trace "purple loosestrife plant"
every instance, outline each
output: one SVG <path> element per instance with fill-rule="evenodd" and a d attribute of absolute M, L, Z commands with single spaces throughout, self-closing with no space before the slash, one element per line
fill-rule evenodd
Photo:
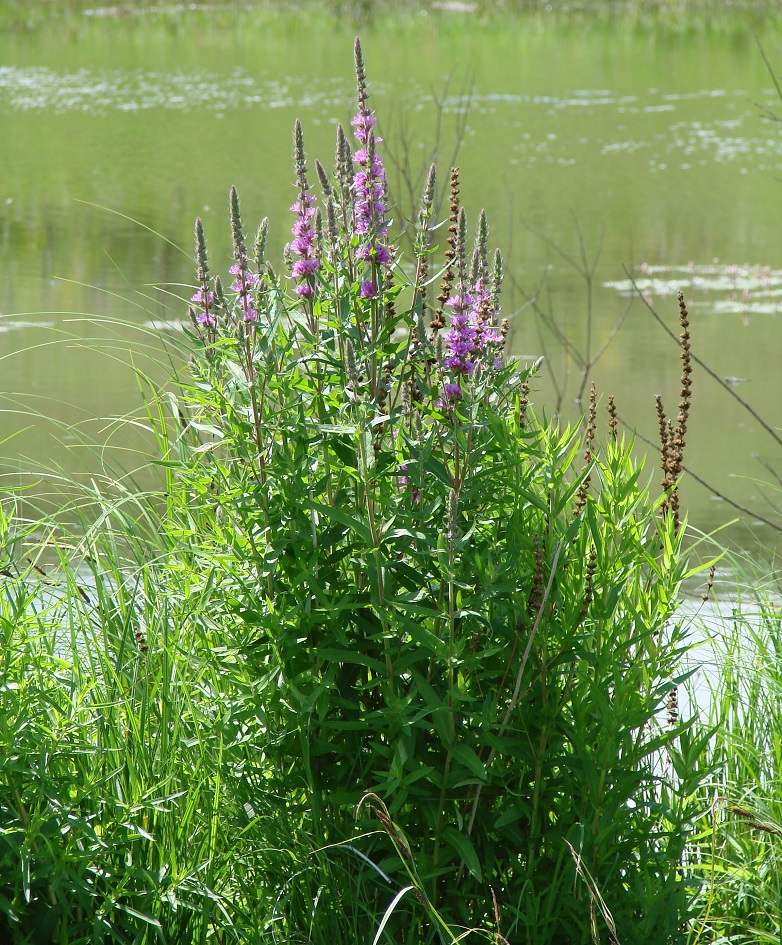
<path fill-rule="evenodd" d="M 190 309 L 190 315 L 197 332 L 204 338 L 210 342 L 214 341 L 214 331 L 216 327 L 215 306 L 215 294 L 211 289 L 209 283 L 209 271 L 206 241 L 201 218 L 197 217 L 195 225 L 195 247 L 197 266 L 197 276 L 199 287 L 190 299 L 191 305 L 196 307 Z"/>
<path fill-rule="evenodd" d="M 297 283 L 293 291 L 301 298 L 311 300 L 315 293 L 316 277 L 320 264 L 315 251 L 316 236 L 313 221 L 317 211 L 314 206 L 316 199 L 315 195 L 309 193 L 309 187 L 307 179 L 302 126 L 297 118 L 294 128 L 294 157 L 297 181 L 299 191 L 297 201 L 289 208 L 296 216 L 296 220 L 292 228 L 293 240 L 290 244 L 291 254 L 296 258 L 292 265 L 291 274 Z"/>
<path fill-rule="evenodd" d="M 502 370 L 503 364 L 501 353 L 504 342 L 502 334 L 494 327 L 499 313 L 491 309 L 496 300 L 487 286 L 483 271 L 477 272 L 474 284 L 467 289 L 462 276 L 463 269 L 460 264 L 460 275 L 457 285 L 457 292 L 444 303 L 451 311 L 449 332 L 445 335 L 443 368 L 457 379 L 444 384 L 444 399 L 446 403 L 461 398 L 464 394 L 463 385 L 478 372 L 489 371 L 496 372 Z M 460 228 L 463 228 L 463 217 L 460 213 Z"/>
<path fill-rule="evenodd" d="M 235 187 L 231 187 L 229 200 L 232 236 L 233 250 L 235 262 L 229 269 L 230 274 L 235 278 L 230 287 L 232 291 L 236 293 L 243 322 L 250 323 L 257 321 L 258 316 L 253 297 L 253 289 L 258 281 L 258 276 L 250 271 L 240 212 L 238 194 Z"/>
<path fill-rule="evenodd" d="M 212 313 L 215 302 L 215 294 L 210 290 L 199 289 L 192 295 L 190 302 L 197 306 L 194 317 L 197 324 L 202 327 L 213 326 L 214 322 L 214 317 Z"/>
<path fill-rule="evenodd" d="M 376 137 L 373 130 L 378 120 L 367 107 L 366 78 L 360 41 L 356 38 L 354 52 L 358 99 L 358 112 L 351 121 L 355 137 L 361 146 L 354 154 L 353 159 L 359 168 L 353 175 L 353 188 L 354 206 L 353 231 L 362 240 L 355 257 L 370 266 L 370 276 L 361 281 L 360 294 L 362 298 L 376 298 L 383 287 L 383 278 L 380 274 L 381 268 L 391 264 L 392 253 L 383 241 L 387 234 L 387 223 L 385 217 L 387 209 L 387 180 L 382 160 L 375 147 L 383 138 Z"/>
<path fill-rule="evenodd" d="M 187 527 L 206 548 L 193 576 L 220 574 L 207 588 L 216 623 L 243 655 L 235 670 L 261 681 L 241 718 L 262 717 L 265 743 L 245 762 L 252 782 L 275 796 L 317 849 L 352 838 L 363 859 L 345 869 L 360 870 L 389 853 L 374 829 L 355 837 L 355 810 L 367 790 L 389 803 L 420 864 L 421 898 L 462 929 L 486 914 L 490 883 L 502 892 L 509 942 L 593 941 L 591 898 L 564 852 L 572 840 L 610 903 L 625 942 L 667 913 L 673 933 L 642 934 L 647 945 L 671 945 L 681 924 L 674 903 L 682 891 L 679 852 L 666 864 L 674 814 L 660 813 L 659 779 L 649 778 L 648 759 L 678 736 L 653 733 L 660 702 L 680 668 L 676 645 L 662 646 L 681 572 L 670 516 L 657 526 L 628 453 L 613 441 L 589 490 L 576 491 L 577 434 L 538 422 L 528 400 L 530 370 L 502 369 L 506 321 L 498 331 L 501 258 L 489 272 L 485 214 L 468 267 L 458 173 L 452 168 L 448 244 L 437 310 L 427 297 L 435 171 L 429 173 L 419 223 L 414 282 L 408 282 L 388 243 L 387 188 L 358 40 L 354 48 L 359 107 L 351 125 L 360 147 L 354 157 L 340 128 L 334 180 L 316 165 L 325 201 L 321 223 L 307 180 L 301 124 L 293 131 L 297 194 L 292 238 L 283 256 L 292 280 L 287 294 L 263 260 L 264 228 L 259 232 L 250 273 L 235 190 L 231 194 L 233 296 L 226 302 L 219 279 L 210 284 L 202 228 L 197 224 L 198 285 L 192 300 L 196 335 L 204 344 L 190 433 L 198 440 L 187 492 Z M 414 914 L 372 912 L 387 893 L 351 903 L 342 872 L 328 888 L 339 918 L 360 910 L 364 942 L 367 921 L 386 924 L 391 938 L 422 941 L 433 938 Z M 292 877 L 280 901 L 291 937 L 325 941 L 302 926 L 321 922 L 321 910 L 311 911 L 313 870 Z M 250 897 L 265 885 L 248 866 Z M 595 753 L 595 730 L 615 747 Z M 577 493 L 589 514 L 572 515 Z M 389 872 L 405 874 L 391 856 Z"/>

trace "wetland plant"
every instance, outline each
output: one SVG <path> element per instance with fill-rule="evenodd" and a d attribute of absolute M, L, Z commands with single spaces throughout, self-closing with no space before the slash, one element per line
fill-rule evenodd
<path fill-rule="evenodd" d="M 664 493 L 654 500 L 613 421 L 601 446 L 592 392 L 585 435 L 541 419 L 530 402 L 535 369 L 507 358 L 501 310 L 502 256 L 490 253 L 488 221 L 480 214 L 472 250 L 454 168 L 442 267 L 435 265 L 434 167 L 428 176 L 410 259 L 394 247 L 382 150 L 357 40 L 355 153 L 340 126 L 333 177 L 316 162 L 322 205 L 310 189 L 303 128 L 294 128 L 295 194 L 283 275 L 265 261 L 266 220 L 249 254 L 236 189 L 229 200 L 233 255 L 230 285 L 211 275 L 203 225 L 196 221 L 197 283 L 191 302 L 192 374 L 169 420 L 161 399 L 156 422 L 166 477 L 164 501 L 97 498 L 102 514 L 76 540 L 83 571 L 62 551 L 63 592 L 44 599 L 11 522 L 4 519 L 2 733 L 0 916 L 11 941 L 228 942 L 456 942 L 464 934 L 538 945 L 578 942 L 685 942 L 700 880 L 684 855 L 689 834 L 703 813 L 701 753 L 693 722 L 670 711 L 688 641 L 675 609 L 687 567 L 676 501 L 676 458 L 668 460 Z M 683 446 L 686 406 L 674 430 Z"/>
<path fill-rule="evenodd" d="M 294 136 L 297 196 L 287 265 L 293 296 L 267 264 L 254 273 L 251 320 L 242 316 L 241 296 L 203 285 L 221 299 L 206 333 L 203 306 L 191 310 L 201 344 L 187 408 L 195 458 L 179 475 L 190 506 L 200 513 L 198 554 L 243 648 L 243 666 L 261 681 L 255 710 L 269 728 L 258 779 L 284 805 L 287 819 L 305 826 L 314 848 L 349 862 L 365 895 L 363 906 L 389 940 L 453 940 L 466 929 L 491 927 L 512 942 L 603 941 L 607 928 L 616 941 L 683 942 L 690 893 L 681 858 L 689 822 L 695 816 L 693 758 L 683 761 L 677 746 L 691 723 L 660 724 L 687 641 L 673 614 L 685 568 L 673 457 L 661 499 L 651 500 L 625 442 L 596 443 L 594 393 L 586 437 L 539 420 L 528 400 L 535 367 L 515 364 L 504 353 L 507 325 L 500 316 L 501 255 L 488 252 L 488 223 L 481 213 L 472 251 L 455 168 L 439 296 L 432 303 L 434 168 L 421 204 L 413 257 L 406 260 L 391 242 L 383 153 L 357 41 L 358 110 L 351 124 L 359 148 L 352 154 L 339 128 L 334 178 L 317 164 L 325 204 L 320 214 L 307 182 L 303 132 L 297 121 Z M 289 883 L 281 916 L 285 929 L 301 929 L 300 902 L 317 899 L 324 874 L 304 872 Z M 329 885 L 318 909 L 348 915 L 354 890 Z M 686 403 L 674 432 L 683 448 Z M 234 247 L 242 241 L 233 210 Z"/>

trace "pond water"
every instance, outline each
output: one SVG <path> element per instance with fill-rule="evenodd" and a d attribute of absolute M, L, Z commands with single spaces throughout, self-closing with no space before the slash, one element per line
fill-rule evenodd
<path fill-rule="evenodd" d="M 599 350 L 633 302 L 612 342 L 591 371 L 603 404 L 614 393 L 621 417 L 650 440 L 656 438 L 655 393 L 675 416 L 679 386 L 678 349 L 632 291 L 630 277 L 671 329 L 678 332 L 676 291 L 682 287 L 690 307 L 694 352 L 730 390 L 698 366 L 685 463 L 716 489 L 753 510 L 730 533 L 740 543 L 780 546 L 780 534 L 759 517 L 777 521 L 782 448 L 729 393 L 737 392 L 773 427 L 780 427 L 780 382 L 776 364 L 782 338 L 782 247 L 778 238 L 782 201 L 782 135 L 767 113 L 782 108 L 754 38 L 743 33 L 646 31 L 619 21 L 566 21 L 537 16 L 482 21 L 473 15 L 431 11 L 368 26 L 361 32 L 374 106 L 380 118 L 398 220 L 414 206 L 441 119 L 438 159 L 444 181 L 457 143 L 465 206 L 472 221 L 486 207 L 493 241 L 506 255 L 508 271 L 504 308 L 512 323 L 511 351 L 525 358 L 546 354 L 549 371 L 540 375 L 537 404 L 549 414 L 579 415 L 580 367 L 563 355 L 563 336 L 580 357 Z M 110 419 L 135 412 L 141 401 L 135 369 L 161 380 L 181 356 L 165 350 L 161 338 L 175 345 L 192 281 L 192 222 L 203 217 L 215 272 L 228 266 L 227 193 L 237 184 L 248 231 L 268 214 L 274 260 L 288 238 L 293 186 L 291 132 L 295 117 L 302 118 L 308 155 L 330 166 L 336 121 L 349 121 L 353 106 L 352 25 L 333 20 L 236 11 L 165 11 L 145 16 L 98 15 L 94 9 L 47 27 L 0 34 L 0 356 L 3 368 L 0 429 L 2 465 L 57 463 L 73 475 L 91 461 L 73 445 L 82 436 L 114 445 L 118 461 L 133 465 L 132 451 L 143 442 Z M 682 497 L 695 527 L 711 530 L 740 514 L 698 484 L 687 483 Z M 761 34 L 768 60 L 782 68 L 782 40 Z M 536 316 L 533 296 L 548 321 Z"/>

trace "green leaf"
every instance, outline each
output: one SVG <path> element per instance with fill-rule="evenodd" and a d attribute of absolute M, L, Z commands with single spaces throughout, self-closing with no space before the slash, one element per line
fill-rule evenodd
<path fill-rule="evenodd" d="M 485 766 L 473 749 L 466 745 L 459 745 L 454 748 L 452 753 L 455 760 L 465 767 L 473 774 L 482 780 L 486 780 L 487 774 Z"/>
<path fill-rule="evenodd" d="M 482 882 L 482 873 L 479 858 L 471 841 L 467 835 L 451 827 L 447 827 L 443 832 L 443 838 L 462 860 L 469 871 L 479 882 Z"/>
<path fill-rule="evenodd" d="M 400 890 L 395 896 L 389 905 L 379 925 L 373 941 L 373 945 L 377 945 L 390 918 L 397 904 L 407 892 L 415 888 L 413 885 L 408 885 Z"/>
<path fill-rule="evenodd" d="M 326 520 L 331 519 L 346 526 L 356 533 L 365 543 L 370 548 L 373 544 L 371 532 L 368 526 L 365 522 L 341 509 L 328 505 L 315 502 L 309 502 L 308 507 L 322 514 Z"/>

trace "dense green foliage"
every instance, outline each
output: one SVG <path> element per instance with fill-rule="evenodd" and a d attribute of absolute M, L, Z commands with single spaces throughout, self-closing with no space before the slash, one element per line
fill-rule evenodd
<path fill-rule="evenodd" d="M 0 740 L 0 935 L 13 942 L 367 942 L 455 942 L 465 929 L 514 943 L 680 942 L 758 921 L 751 894 L 726 918 L 737 880 L 714 836 L 709 778 L 764 792 L 777 769 L 738 762 L 730 741 L 675 713 L 671 696 L 683 682 L 688 639 L 677 609 L 687 565 L 671 491 L 655 501 L 614 426 L 598 441 L 593 397 L 584 431 L 559 429 L 528 404 L 534 369 L 505 361 L 500 305 L 501 259 L 489 257 L 484 216 L 469 258 L 455 172 L 440 304 L 432 301 L 431 175 L 410 261 L 387 241 L 382 170 L 357 47 L 359 149 L 354 156 L 340 133 L 335 178 L 318 169 L 325 200 L 318 215 L 307 179 L 301 128 L 296 127 L 295 237 L 286 255 L 296 289 L 289 294 L 264 258 L 265 225 L 249 259 L 235 190 L 230 205 L 235 262 L 231 289 L 210 277 L 203 228 L 195 227 L 199 289 L 192 298 L 192 380 L 149 418 L 159 438 L 165 493 L 155 496 L 87 493 L 97 516 L 73 535 L 60 522 L 23 529 L 8 512 L 2 521 Z M 764 728 L 759 750 L 777 745 L 771 728 Z"/>

